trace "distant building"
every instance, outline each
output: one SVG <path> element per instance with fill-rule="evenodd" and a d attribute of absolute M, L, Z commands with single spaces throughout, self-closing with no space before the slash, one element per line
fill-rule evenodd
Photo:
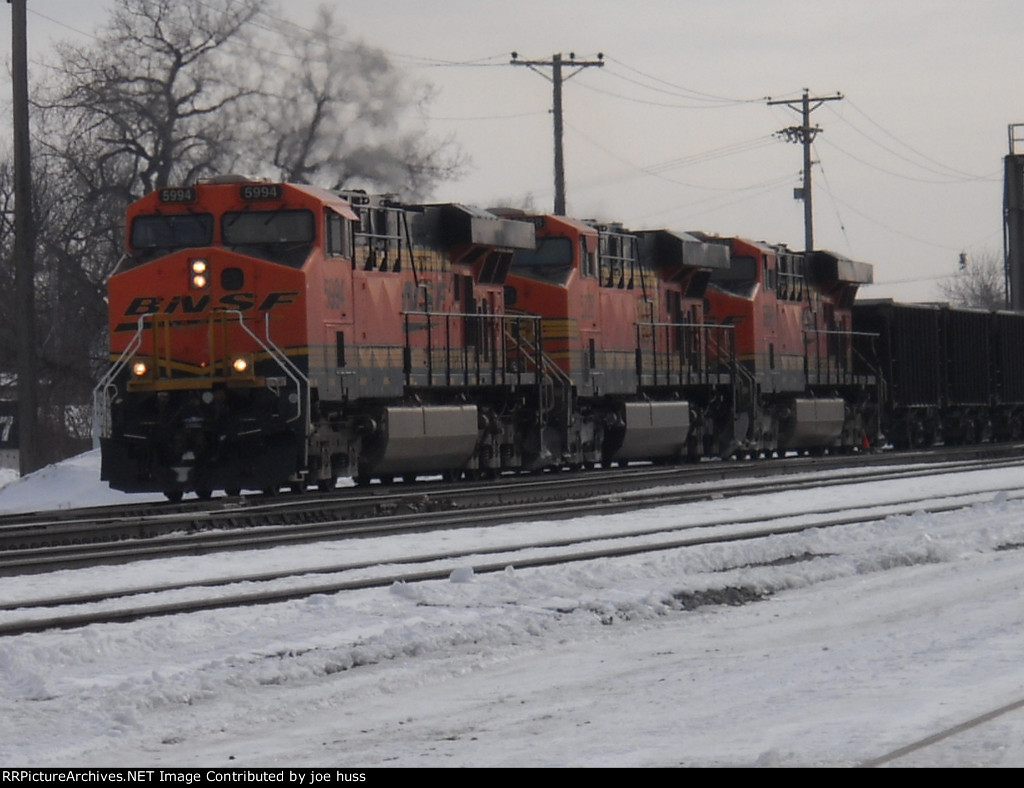
<path fill-rule="evenodd" d="M 7 372 L 0 372 L 0 469 L 12 469 L 16 471 L 20 470 L 19 444 L 17 426 L 17 378 L 15 374 Z"/>
<path fill-rule="evenodd" d="M 18 435 L 16 418 L 17 412 L 17 401 L 0 398 L 0 468 L 8 468 L 18 470 L 20 466 Z"/>

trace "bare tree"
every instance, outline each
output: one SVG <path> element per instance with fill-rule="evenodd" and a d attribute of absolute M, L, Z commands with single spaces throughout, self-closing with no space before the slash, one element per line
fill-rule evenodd
<path fill-rule="evenodd" d="M 95 43 L 59 48 L 59 61 L 39 103 L 47 126 L 41 137 L 49 152 L 64 158 L 92 197 L 113 194 L 123 203 L 171 183 L 187 183 L 205 175 L 235 170 L 335 188 L 359 185 L 423 198 L 441 181 L 453 177 L 462 165 L 462 155 L 452 140 L 431 137 L 420 112 L 431 99 L 430 88 L 399 71 L 382 51 L 348 39 L 325 7 L 312 30 L 288 26 L 271 16 L 271 0 L 116 0 L 114 12 Z M 282 40 L 269 38 L 265 31 L 268 18 L 289 34 Z"/>
<path fill-rule="evenodd" d="M 88 444 L 88 426 L 84 420 L 92 386 L 95 357 L 94 339 L 105 320 L 102 285 L 91 279 L 82 263 L 91 257 L 84 249 L 89 227 L 79 222 L 80 203 L 68 199 L 62 182 L 47 166 L 53 162 L 45 159 L 37 160 L 33 175 L 33 212 L 41 229 L 36 238 L 35 310 L 38 317 L 35 348 L 39 386 L 37 393 L 38 435 L 37 460 L 42 463 L 54 461 L 86 448 Z M 12 174 L 8 164 L 0 164 L 0 218 L 0 260 L 7 264 L 0 265 L 0 370 L 14 370 L 15 326 L 13 266 L 9 264 L 12 228 L 7 213 L 12 197 Z M 1 385 L 6 396 L 13 396 L 13 376 L 4 375 Z"/>
<path fill-rule="evenodd" d="M 968 258 L 965 253 L 961 258 L 961 267 L 957 274 L 946 280 L 939 282 L 939 290 L 943 297 L 955 305 L 985 309 L 1002 309 L 1007 307 L 1005 289 L 1004 268 L 1001 256 L 990 251 L 986 251 L 973 258 Z"/>
<path fill-rule="evenodd" d="M 424 86 L 413 86 L 380 51 L 346 41 L 325 12 L 316 32 L 294 36 L 292 55 L 281 54 L 290 44 L 265 38 L 272 0 L 114 0 L 112 13 L 92 42 L 60 46 L 43 82 L 34 86 L 34 201 L 38 227 L 36 292 L 39 325 L 38 352 L 45 399 L 39 404 L 51 460 L 77 449 L 78 418 L 105 357 L 105 282 L 123 251 L 126 204 L 156 188 L 232 171 L 278 176 L 329 186 L 368 185 L 419 197 L 454 172 L 460 158 L 450 141 L 432 141 L 414 112 L 430 95 Z M 0 270 L 0 302 L 12 297 Z M 7 194 L 4 170 L 0 169 L 0 205 Z M 0 252 L 4 253 L 7 231 L 0 221 Z M 10 330 L 0 318 L 0 337 Z"/>
<path fill-rule="evenodd" d="M 67 160 L 93 194 L 113 193 L 125 201 L 174 182 L 186 182 L 215 169 L 218 162 L 241 143 L 233 136 L 235 114 L 243 102 L 259 93 L 256 87 L 242 79 L 236 62 L 224 56 L 225 44 L 246 41 L 249 23 L 266 6 L 267 0 L 118 0 L 108 22 L 93 44 L 60 46 L 54 75 L 39 102 L 52 138 L 48 151 Z"/>
<path fill-rule="evenodd" d="M 357 187 L 393 191 L 408 197 L 425 198 L 439 182 L 454 177 L 464 164 L 462 154 L 451 139 L 435 139 L 429 134 L 420 112 L 432 97 L 429 86 L 413 80 L 396 68 L 382 51 L 345 38 L 344 31 L 327 8 L 321 6 L 314 30 L 299 33 L 291 42 L 292 66 L 283 68 L 279 57 L 266 72 L 266 109 L 259 114 L 261 128 L 251 135 L 254 158 L 272 162 L 277 177 L 287 181 L 318 184 L 334 188 Z"/>
<path fill-rule="evenodd" d="M 6 149 L 0 151 L 0 369 L 13 370 L 16 365 L 15 313 L 13 296 L 14 292 L 14 273 L 13 250 L 14 228 L 13 220 L 14 188 L 13 169 L 11 165 L 12 157 L 10 150 Z M 0 384 L 0 390 L 4 389 L 12 382 L 4 379 Z"/>

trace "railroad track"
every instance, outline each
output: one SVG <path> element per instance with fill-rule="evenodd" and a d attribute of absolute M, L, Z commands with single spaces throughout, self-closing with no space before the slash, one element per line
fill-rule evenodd
<path fill-rule="evenodd" d="M 1024 711 L 1024 697 L 1009 703 L 1003 704 L 986 712 L 949 727 L 885 754 L 859 764 L 859 768 L 874 768 L 891 765 L 900 766 L 905 760 L 909 766 L 917 765 L 930 766 L 925 754 L 925 760 L 915 762 L 910 760 L 914 756 L 918 756 L 943 742 L 968 733 L 973 733 L 993 721 L 1010 714 Z"/>
<path fill-rule="evenodd" d="M 275 498 L 222 498 L 190 505 L 170 504 L 131 505 L 0 517 L 0 576 L 172 555 L 193 554 L 250 546 L 269 546 L 332 538 L 354 538 L 381 533 L 381 527 L 398 528 L 393 518 L 406 516 L 406 527 L 431 527 L 432 514 L 444 513 L 450 521 L 461 521 L 468 512 L 486 512 L 483 522 L 504 522 L 497 509 L 514 518 L 536 516 L 574 516 L 572 501 L 584 501 L 583 510 L 604 505 L 606 511 L 615 511 L 615 495 L 627 495 L 634 508 L 695 500 L 714 495 L 753 494 L 766 488 L 795 489 L 802 485 L 844 484 L 843 474 L 859 468 L 858 480 L 877 478 L 893 465 L 913 465 L 919 469 L 946 466 L 950 473 L 994 463 L 1012 463 L 1024 456 L 1024 444 L 996 444 L 954 450 L 778 460 L 758 463 L 713 462 L 690 466 L 652 466 L 570 474 L 550 473 L 539 476 L 513 476 L 490 482 L 454 485 L 433 482 L 336 491 L 332 494 Z M 793 481 L 814 469 L 811 481 Z M 691 488 L 665 492 L 662 487 Z M 700 489 L 700 485 L 714 485 L 714 490 Z"/>
<path fill-rule="evenodd" d="M 775 516 L 756 515 L 739 518 L 719 517 L 666 527 L 636 528 L 541 541 L 514 540 L 499 533 L 487 547 L 397 557 L 382 568 L 379 561 L 299 567 L 283 571 L 241 574 L 120 589 L 112 592 L 24 599 L 0 605 L 0 637 L 58 628 L 74 628 L 97 623 L 124 622 L 165 615 L 278 602 L 321 594 L 449 578 L 453 572 L 487 573 L 504 571 L 511 566 L 522 569 L 690 547 L 705 544 L 751 540 L 815 529 L 863 523 L 903 514 L 948 511 L 991 500 L 995 494 L 1007 499 L 1024 497 L 1024 493 L 995 487 L 936 499 L 933 494 L 921 499 L 909 493 L 897 501 L 851 509 L 845 506 L 808 513 L 782 513 Z M 811 560 L 820 556 L 802 555 L 791 560 Z M 907 478 L 908 469 L 889 478 Z M 627 508 L 636 506 L 632 495 Z M 812 484 L 808 479 L 793 485 Z M 620 511 L 624 500 L 615 505 Z"/>
<path fill-rule="evenodd" d="M 435 492 L 385 493 L 322 501 L 265 502 L 249 507 L 228 506 L 227 510 L 207 509 L 189 513 L 186 523 L 164 512 L 103 522 L 101 532 L 123 534 L 119 540 L 96 541 L 83 537 L 92 527 L 87 519 L 68 524 L 36 524 L 3 532 L 9 548 L 0 553 L 0 576 L 235 550 L 265 548 L 338 539 L 354 539 L 447 528 L 492 525 L 530 519 L 562 519 L 586 515 L 604 514 L 739 495 L 750 495 L 946 472 L 951 473 L 1019 464 L 1018 454 L 995 458 L 970 456 L 951 461 L 923 461 L 907 467 L 858 466 L 854 475 L 848 463 L 817 472 L 785 461 L 769 465 L 719 464 L 687 473 L 684 469 L 649 468 L 597 478 L 587 474 L 560 476 L 513 480 L 496 486 L 438 487 Z M 13 550 L 11 543 L 32 545 Z"/>

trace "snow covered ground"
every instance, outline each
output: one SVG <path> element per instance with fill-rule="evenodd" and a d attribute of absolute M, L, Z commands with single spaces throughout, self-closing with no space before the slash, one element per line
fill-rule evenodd
<path fill-rule="evenodd" d="M 453 573 L 452 580 L 306 599 L 267 607 L 205 613 L 0 639 L 0 762 L 7 766 L 728 766 L 848 766 L 862 763 L 1024 697 L 1024 549 L 996 549 L 1024 543 L 1024 502 L 982 492 L 982 501 L 955 513 L 901 516 L 859 526 L 545 569 L 508 569 L 500 574 Z M 395 539 L 375 539 L 0 579 L 0 597 L 6 601 L 72 591 L 265 569 L 302 562 L 328 564 L 396 554 Z M 889 500 L 903 482 L 858 485 L 569 521 L 525 523 L 504 529 L 501 538 L 675 524 L 708 515 L 795 512 Z M 898 765 L 1024 766 L 1024 709 L 1018 709 L 899 760 Z M 106 502 L 118 496 L 101 487 L 91 453 L 0 489 L 0 512 Z M 1024 485 L 1024 469 L 932 477 L 912 484 L 926 495 Z M 401 539 L 427 552 L 456 544 L 486 544 L 494 529 L 467 529 Z M 726 588 L 762 598 L 742 605 L 692 605 Z"/>

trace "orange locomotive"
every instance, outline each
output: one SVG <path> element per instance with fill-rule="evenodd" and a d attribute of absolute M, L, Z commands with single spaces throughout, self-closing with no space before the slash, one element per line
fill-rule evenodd
<path fill-rule="evenodd" d="M 731 427 L 717 435 L 718 453 L 723 455 L 772 453 L 777 451 L 858 448 L 874 442 L 878 437 L 877 377 L 861 364 L 855 367 L 851 339 L 853 335 L 851 311 L 859 284 L 872 282 L 872 266 L 822 251 L 805 254 L 742 239 L 702 237 L 730 248 L 730 266 L 714 271 L 708 294 L 708 312 L 714 321 L 732 326 L 736 332 L 737 376 L 735 383 L 735 417 Z"/>
<path fill-rule="evenodd" d="M 457 205 L 404 206 L 360 193 L 335 194 L 312 187 L 258 182 L 231 177 L 158 191 L 131 205 L 127 218 L 127 253 L 108 282 L 112 367 L 97 387 L 95 402 L 102 453 L 102 477 L 120 491 L 164 491 L 172 500 L 191 490 L 206 498 L 214 489 L 276 491 L 281 485 L 332 487 L 340 474 L 359 478 L 462 469 L 477 454 L 480 392 L 537 388 L 528 371 L 509 372 L 513 330 L 502 312 L 501 287 L 515 247 L 534 245 L 529 227 Z"/>
<path fill-rule="evenodd" d="M 519 218 L 535 226 L 537 249 L 516 251 L 505 289 L 507 311 L 542 316 L 543 345 L 551 367 L 551 405 L 538 454 L 575 466 L 601 462 L 700 456 L 706 424 L 727 417 L 731 376 L 731 331 L 704 323 L 703 298 L 711 270 L 728 265 L 728 251 L 687 235 L 664 231 L 629 232 L 620 226 L 583 222 L 560 216 L 546 215 Z"/>

